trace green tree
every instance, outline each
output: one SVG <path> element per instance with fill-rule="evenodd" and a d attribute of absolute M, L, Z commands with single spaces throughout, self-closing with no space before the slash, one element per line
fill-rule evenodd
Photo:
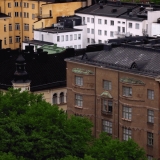
<path fill-rule="evenodd" d="M 73 116 L 69 118 L 67 116 L 62 110 L 59 110 L 57 106 L 53 106 L 46 102 L 42 99 L 42 95 L 38 95 L 26 92 L 20 93 L 20 90 L 9 89 L 9 91 L 5 93 L 0 92 L 0 141 L 1 143 L 0 148 L 0 152 L 7 153 L 11 153 L 17 157 L 23 157 L 26 159 L 35 160 L 46 159 L 51 160 L 55 159 L 59 159 L 68 155 L 80 157 L 84 157 L 85 149 L 91 139 L 91 131 L 92 123 L 87 119 Z"/>
<path fill-rule="evenodd" d="M 132 139 L 130 139 L 127 141 L 122 141 L 122 142 L 117 139 L 113 139 L 105 133 L 101 133 L 99 138 L 94 140 L 92 145 L 88 148 L 88 155 L 89 155 L 94 158 L 98 160 L 146 160 L 146 156 L 144 150 L 137 145 Z"/>
<path fill-rule="evenodd" d="M 0 152 L 0 160 L 18 160 L 16 159 L 20 160 L 24 160 L 24 158 L 20 157 L 19 158 L 15 156 L 11 153 L 4 153 Z"/>

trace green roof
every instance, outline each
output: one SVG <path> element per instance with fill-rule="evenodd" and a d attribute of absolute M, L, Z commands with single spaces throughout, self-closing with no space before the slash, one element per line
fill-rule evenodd
<path fill-rule="evenodd" d="M 39 48 L 44 49 L 42 50 L 48 52 L 48 54 L 55 54 L 60 53 L 65 50 L 65 48 L 59 47 L 57 47 L 57 44 L 53 44 L 55 45 L 44 45 L 41 47 Z"/>

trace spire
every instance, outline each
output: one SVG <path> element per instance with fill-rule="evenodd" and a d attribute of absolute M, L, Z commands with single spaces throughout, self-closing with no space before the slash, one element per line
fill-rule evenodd
<path fill-rule="evenodd" d="M 28 78 L 28 74 L 26 70 L 25 71 L 26 62 L 23 56 L 22 55 L 21 53 L 16 60 L 15 66 L 16 64 L 16 70 L 14 74 L 14 78 L 12 82 L 14 88 L 21 88 L 21 91 L 26 90 L 30 90 L 30 82 L 31 82 Z"/>

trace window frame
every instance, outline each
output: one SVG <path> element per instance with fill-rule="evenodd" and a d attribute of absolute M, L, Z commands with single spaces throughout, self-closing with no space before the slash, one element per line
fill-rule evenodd
<path fill-rule="evenodd" d="M 148 109 L 147 112 L 147 117 L 148 123 L 154 123 L 154 111 L 150 109 Z"/>
<path fill-rule="evenodd" d="M 83 77 L 81 76 L 75 76 L 75 85 L 79 86 L 83 86 Z"/>
<path fill-rule="evenodd" d="M 127 141 L 132 138 L 132 130 L 128 128 L 123 128 L 123 140 L 126 141 Z"/>
<path fill-rule="evenodd" d="M 153 146 L 154 142 L 154 137 L 152 132 L 147 132 L 147 145 L 152 146 Z"/>
<path fill-rule="evenodd" d="M 133 26 L 133 25 L 130 21 L 128 24 L 128 28 L 132 28 Z"/>
<path fill-rule="evenodd" d="M 122 117 L 127 120 L 132 120 L 132 108 L 128 106 L 123 105 L 122 108 Z"/>
<path fill-rule="evenodd" d="M 114 26 L 114 21 L 112 19 L 110 22 L 111 27 L 112 26 Z"/>
<path fill-rule="evenodd" d="M 150 100 L 154 100 L 154 90 L 148 89 L 147 90 L 147 98 Z"/>
<path fill-rule="evenodd" d="M 132 97 L 132 92 L 133 94 L 132 89 L 132 87 L 122 86 L 122 92 L 123 96 L 130 97 Z M 130 91 L 126 91 L 126 89 L 128 90 Z M 128 92 L 128 93 L 127 94 L 127 92 Z"/>
<path fill-rule="evenodd" d="M 104 112 L 108 113 L 112 113 L 113 111 L 113 100 L 111 99 L 106 98 L 102 98 L 101 101 L 101 110 Z"/>
<path fill-rule="evenodd" d="M 75 106 L 82 108 L 83 106 L 83 96 L 79 94 L 75 94 Z"/>
<path fill-rule="evenodd" d="M 102 24 L 102 19 L 98 19 L 98 24 Z"/>
<path fill-rule="evenodd" d="M 58 98 L 57 93 L 54 93 L 52 97 L 52 104 L 57 104 L 58 100 Z"/>
<path fill-rule="evenodd" d="M 113 134 L 113 130 L 112 126 L 113 126 L 111 121 L 105 120 L 103 118 L 102 123 L 102 131 L 108 133 L 106 134 L 112 135 Z"/>
<path fill-rule="evenodd" d="M 139 29 L 140 27 L 139 23 L 135 23 L 135 29 Z"/>
<path fill-rule="evenodd" d="M 112 82 L 108 80 L 103 80 L 103 89 L 108 91 L 111 90 L 112 90 Z"/>

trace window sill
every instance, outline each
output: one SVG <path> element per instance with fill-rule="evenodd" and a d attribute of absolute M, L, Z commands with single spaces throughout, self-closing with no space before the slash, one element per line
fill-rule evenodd
<path fill-rule="evenodd" d="M 112 112 L 105 111 L 101 110 L 101 113 L 107 115 L 112 115 Z"/>
<path fill-rule="evenodd" d="M 122 120 L 130 122 L 132 121 L 129 119 L 122 118 Z"/>
<path fill-rule="evenodd" d="M 82 109 L 84 109 L 80 106 L 75 105 L 75 108 Z"/>
<path fill-rule="evenodd" d="M 148 125 L 154 125 L 154 122 L 147 122 Z"/>
<path fill-rule="evenodd" d="M 153 148 L 153 145 L 151 145 L 147 144 L 147 147 Z"/>

